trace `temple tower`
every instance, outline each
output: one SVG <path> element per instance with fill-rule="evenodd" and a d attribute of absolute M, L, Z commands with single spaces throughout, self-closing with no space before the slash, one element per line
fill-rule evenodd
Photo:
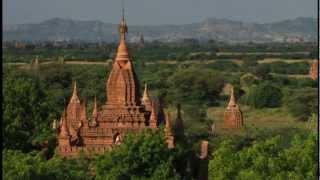
<path fill-rule="evenodd" d="M 107 95 L 107 100 L 106 104 L 102 107 L 101 118 L 98 119 L 98 123 L 107 126 L 117 126 L 128 127 L 141 128 L 147 126 L 147 117 L 150 116 L 150 112 L 145 112 L 144 113 L 145 109 L 141 103 L 140 99 L 139 86 L 132 62 L 132 57 L 130 56 L 128 48 L 126 42 L 126 34 L 128 31 L 124 16 L 124 12 L 123 10 L 122 18 L 119 27 L 120 40 L 115 58 L 113 62 L 112 69 L 108 79 L 106 83 Z"/>
<path fill-rule="evenodd" d="M 80 120 L 80 111 L 81 107 L 80 100 L 77 93 L 77 84 L 75 80 L 73 88 L 73 92 L 68 105 L 67 106 L 67 116 L 66 114 L 68 121 L 68 125 L 74 128 L 78 126 L 78 120 Z"/>
<path fill-rule="evenodd" d="M 236 102 L 236 99 L 234 93 L 234 89 L 235 88 L 231 87 L 230 100 L 226 109 L 224 113 L 224 127 L 227 128 L 241 128 L 243 125 L 243 118 L 242 113 L 239 107 Z"/>
<path fill-rule="evenodd" d="M 116 145 L 121 144 L 124 136 L 128 133 L 137 133 L 146 128 L 157 129 L 159 124 L 159 112 L 161 111 L 151 99 L 149 95 L 147 86 L 145 86 L 144 98 L 140 97 L 138 80 L 134 70 L 133 63 L 126 42 L 126 34 L 128 31 L 124 16 L 124 11 L 122 11 L 122 17 L 119 27 L 120 39 L 116 55 L 113 61 L 112 69 L 105 83 L 107 100 L 99 109 L 95 97 L 94 102 L 92 116 L 88 118 L 86 112 L 86 102 L 79 100 L 76 81 L 74 83 L 72 95 L 66 109 L 63 114 L 58 130 L 58 139 L 59 144 L 58 149 L 59 154 L 63 156 L 73 156 L 77 155 L 82 151 L 90 154 L 101 153 L 112 148 Z M 169 140 L 173 138 L 173 136 L 169 136 Z"/>

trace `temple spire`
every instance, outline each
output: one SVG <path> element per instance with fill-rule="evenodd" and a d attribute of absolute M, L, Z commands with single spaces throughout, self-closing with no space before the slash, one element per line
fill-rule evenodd
<path fill-rule="evenodd" d="M 151 108 L 150 123 L 151 124 L 149 124 L 151 128 L 157 128 L 157 122 L 158 120 L 156 110 L 155 105 L 156 104 L 152 103 Z"/>
<path fill-rule="evenodd" d="M 126 64 L 126 62 L 130 61 L 131 58 L 130 58 L 127 45 L 125 41 L 126 37 L 126 33 L 128 32 L 128 28 L 125 21 L 124 12 L 124 8 L 122 4 L 122 17 L 119 26 L 120 41 L 118 46 L 117 53 L 115 59 L 116 63 L 117 61 L 121 68 L 122 67 Z"/>
<path fill-rule="evenodd" d="M 69 131 L 67 126 L 66 117 L 66 111 L 64 110 L 61 120 L 62 121 L 61 123 L 61 127 L 59 136 L 63 138 L 68 137 L 69 137 Z"/>
<path fill-rule="evenodd" d="M 96 126 L 97 124 L 98 110 L 96 97 L 95 95 L 94 101 L 94 105 L 92 115 L 91 126 Z"/>
<path fill-rule="evenodd" d="M 123 0 L 122 1 L 122 16 L 121 21 L 119 25 L 120 40 L 125 40 L 125 34 L 127 33 L 128 29 L 125 21 L 125 17 L 124 12 L 125 14 L 124 9 L 124 4 Z"/>
<path fill-rule="evenodd" d="M 230 100 L 228 104 L 228 107 L 232 107 L 236 106 L 236 101 L 234 93 L 234 88 L 232 85 L 230 92 Z"/>
<path fill-rule="evenodd" d="M 92 116 L 94 119 L 97 117 L 98 110 L 97 109 L 97 105 L 96 96 L 94 99 L 94 105 L 93 109 Z"/>
<path fill-rule="evenodd" d="M 70 100 L 70 103 L 80 103 L 79 96 L 78 98 L 77 91 L 77 84 L 75 80 L 74 83 L 74 84 L 72 96 Z"/>
<path fill-rule="evenodd" d="M 144 91 L 142 100 L 144 101 L 145 100 L 150 99 L 148 91 L 147 83 L 145 83 Z"/>
<path fill-rule="evenodd" d="M 86 100 L 82 100 L 84 101 L 80 104 L 80 121 L 82 124 L 82 120 L 83 122 L 87 120 L 86 111 Z"/>
<path fill-rule="evenodd" d="M 151 100 L 148 89 L 147 84 L 148 83 L 145 83 L 144 94 L 143 92 L 142 102 L 146 109 L 146 110 L 151 111 L 152 109 L 152 105 L 153 107 Z"/>

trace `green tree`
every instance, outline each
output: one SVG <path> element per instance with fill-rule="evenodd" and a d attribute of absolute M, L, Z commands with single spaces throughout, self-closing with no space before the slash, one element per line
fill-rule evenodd
<path fill-rule="evenodd" d="M 269 75 L 270 71 L 270 67 L 268 65 L 264 64 L 258 64 L 254 70 L 253 72 L 255 76 L 259 77 L 257 78 L 266 79 Z"/>
<path fill-rule="evenodd" d="M 299 120 L 306 121 L 308 120 L 312 113 L 317 113 L 318 109 L 317 100 L 318 95 L 316 89 L 304 89 L 304 90 L 293 93 L 290 93 L 290 94 L 286 103 L 290 114 L 291 114 Z"/>
<path fill-rule="evenodd" d="M 147 131 L 137 134 L 129 134 L 124 138 L 124 142 L 120 145 L 98 157 L 97 158 L 96 166 L 97 174 L 97 179 L 137 179 L 138 177 L 144 179 L 148 178 L 157 179 L 177 179 L 179 176 L 175 171 L 178 166 L 174 164 L 180 156 L 181 152 L 177 149 L 168 149 L 164 136 L 162 131 L 151 131 Z"/>
<path fill-rule="evenodd" d="M 167 99 L 171 102 L 177 103 L 186 102 L 192 104 L 213 104 L 217 103 L 217 100 L 224 84 L 224 81 L 222 76 L 219 72 L 204 68 L 200 70 L 196 68 L 192 67 L 187 69 L 182 69 L 174 73 L 168 80 L 168 85 L 169 89 L 168 90 Z"/>
<path fill-rule="evenodd" d="M 266 107 L 271 108 L 275 107 L 279 107 L 281 104 L 282 94 L 281 90 L 270 83 L 266 82 L 267 83 L 263 83 L 256 86 L 255 85 L 250 88 L 246 98 L 246 103 L 251 106 L 258 109 Z"/>
<path fill-rule="evenodd" d="M 47 137 L 51 136 L 52 132 L 50 128 L 50 123 L 54 117 L 50 109 L 51 105 L 46 94 L 42 89 L 38 80 L 35 78 L 26 74 L 21 74 L 13 72 L 4 75 L 3 94 L 4 99 L 3 104 L 3 144 L 4 148 L 19 149 L 25 151 L 30 151 L 33 146 L 44 141 Z"/>
<path fill-rule="evenodd" d="M 84 157 L 80 157 L 75 159 L 64 159 L 56 156 L 49 160 L 47 160 L 42 152 L 38 152 L 22 153 L 21 151 L 13 150 L 5 150 L 2 152 L 3 160 L 3 164 L 2 175 L 3 179 L 14 180 L 18 179 L 31 180 L 42 180 L 40 179 L 57 180 L 64 179 L 68 180 L 87 179 L 93 179 L 93 174 L 90 173 L 90 161 Z"/>
<path fill-rule="evenodd" d="M 307 138 L 303 138 L 300 136 L 296 136 L 287 143 L 283 141 L 287 141 L 280 136 L 273 137 L 262 141 L 256 141 L 250 146 L 239 149 L 234 146 L 235 142 L 228 140 L 223 141 L 213 153 L 213 158 L 209 163 L 209 179 L 221 180 L 224 179 L 282 179 L 314 179 L 316 176 L 317 168 L 316 133 L 310 133 Z"/>

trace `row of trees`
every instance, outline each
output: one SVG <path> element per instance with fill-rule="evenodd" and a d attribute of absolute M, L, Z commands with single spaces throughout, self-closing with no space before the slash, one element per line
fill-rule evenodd
<path fill-rule="evenodd" d="M 74 179 L 181 179 L 197 179 L 197 168 L 199 165 L 193 155 L 192 151 L 189 146 L 182 146 L 178 145 L 176 149 L 168 149 L 162 129 L 159 131 L 146 131 L 137 135 L 130 134 L 126 136 L 123 143 L 112 150 L 108 151 L 101 155 L 87 157 L 85 154 L 80 154 L 79 158 L 65 159 L 56 155 L 48 161 L 42 152 L 37 152 L 23 153 L 18 150 L 3 150 L 2 154 L 4 158 L 3 163 L 2 178 L 7 179 L 65 179 L 69 180 Z M 285 179 L 315 179 L 317 170 L 317 145 L 315 132 L 305 136 L 296 135 L 287 142 L 282 136 L 275 136 L 270 138 L 249 140 L 249 143 L 240 146 L 241 140 L 233 141 L 229 139 L 221 141 L 216 147 L 210 157 L 209 164 L 209 179 Z"/>

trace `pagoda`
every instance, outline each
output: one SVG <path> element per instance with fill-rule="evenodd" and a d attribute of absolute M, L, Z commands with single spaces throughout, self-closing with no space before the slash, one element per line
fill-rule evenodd
<path fill-rule="evenodd" d="M 318 77 L 318 72 L 319 74 L 318 67 L 318 61 L 316 58 L 311 64 L 310 68 L 309 75 L 311 79 L 316 80 Z"/>
<path fill-rule="evenodd" d="M 227 128 L 241 128 L 243 125 L 243 118 L 242 113 L 236 101 L 234 93 L 234 89 L 235 88 L 231 87 L 230 100 L 226 109 L 224 113 L 224 127 Z"/>
<path fill-rule="evenodd" d="M 130 56 L 126 42 L 126 34 L 128 30 L 123 13 L 122 11 L 122 18 L 119 26 L 120 40 L 115 57 L 113 61 L 112 69 L 105 83 L 106 87 L 106 94 L 107 100 L 100 108 L 96 99 L 94 101 L 94 105 L 92 115 L 87 118 L 86 109 L 86 103 L 79 98 L 76 82 L 74 83 L 73 92 L 69 102 L 61 117 L 60 123 L 57 128 L 58 138 L 58 143 L 57 152 L 62 156 L 72 156 L 77 155 L 82 151 L 91 154 L 99 154 L 121 143 L 125 134 L 130 132 L 135 133 L 147 128 L 154 129 L 158 129 L 159 123 L 158 112 L 162 110 L 157 109 L 157 103 L 153 102 L 149 95 L 147 84 L 145 87 L 143 98 L 140 96 L 138 80 L 134 70 L 132 57 Z"/>

